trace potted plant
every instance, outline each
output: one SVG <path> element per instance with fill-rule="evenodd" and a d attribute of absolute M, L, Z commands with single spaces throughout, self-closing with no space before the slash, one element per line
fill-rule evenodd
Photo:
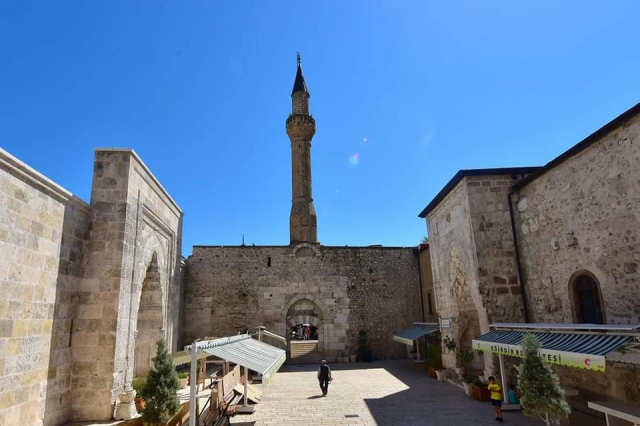
<path fill-rule="evenodd" d="M 177 373 L 173 365 L 172 357 L 167 348 L 166 342 L 163 338 L 158 341 L 156 355 L 153 359 L 153 365 L 148 375 L 143 391 L 143 395 L 146 401 L 146 406 L 142 412 L 143 421 L 150 425 L 165 425 L 179 409 L 180 404 L 176 393 L 179 387 L 179 382 Z"/>
<path fill-rule="evenodd" d="M 472 386 L 476 379 L 477 378 L 475 378 L 471 376 L 466 376 L 463 380 L 463 385 L 465 393 L 468 397 L 472 395 Z"/>
<path fill-rule="evenodd" d="M 372 354 L 370 349 L 368 349 L 367 339 L 367 335 L 365 330 L 359 330 L 359 338 L 358 342 L 360 362 L 372 362 Z"/>
<path fill-rule="evenodd" d="M 180 389 L 185 389 L 187 385 L 188 379 L 188 374 L 183 372 L 179 373 L 178 372 L 178 376 L 180 387 Z"/>
<path fill-rule="evenodd" d="M 539 352 L 541 345 L 535 336 L 531 334 L 525 334 L 521 343 L 524 355 L 521 364 L 516 367 L 518 372 L 518 386 L 521 390 L 520 402 L 525 415 L 541 419 L 549 426 L 553 423 L 564 421 L 571 412 L 571 408 L 565 400 L 565 390 L 561 387 L 559 378 L 552 370 L 550 366 L 541 359 Z"/>
<path fill-rule="evenodd" d="M 197 361 L 197 365 L 196 369 L 197 373 L 197 378 L 196 385 L 203 383 L 204 379 L 204 372 L 202 369 L 203 366 L 202 359 L 198 359 Z M 188 380 L 186 384 L 191 385 L 191 374 L 187 373 Z"/>
<path fill-rule="evenodd" d="M 139 413 L 145 408 L 146 404 L 143 393 L 146 383 L 147 378 L 143 376 L 141 377 L 137 377 L 132 380 L 132 387 L 136 392 L 136 396 L 134 400 L 136 409 Z"/>
<path fill-rule="evenodd" d="M 460 367 L 456 367 L 455 370 L 458 375 L 458 379 L 462 380 L 466 372 L 469 365 L 473 362 L 474 356 L 474 352 L 471 350 L 460 350 L 457 354 L 457 358 L 460 364 Z"/>
<path fill-rule="evenodd" d="M 471 386 L 471 396 L 475 399 L 481 401 L 490 401 L 490 392 L 487 388 L 487 385 L 483 383 L 477 377 Z"/>
<path fill-rule="evenodd" d="M 454 351 L 456 347 L 455 341 L 451 338 L 448 336 L 444 336 L 443 341 L 443 346 L 449 351 Z"/>
<path fill-rule="evenodd" d="M 441 370 L 442 366 L 441 353 L 441 349 L 440 345 L 429 345 L 426 350 L 426 357 L 429 367 L 429 373 L 430 377 L 435 379 L 437 377 L 436 370 Z"/>

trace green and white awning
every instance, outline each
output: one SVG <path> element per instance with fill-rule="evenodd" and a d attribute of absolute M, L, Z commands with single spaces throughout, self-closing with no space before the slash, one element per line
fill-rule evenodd
<path fill-rule="evenodd" d="M 403 343 L 409 346 L 413 346 L 413 341 L 423 336 L 434 332 L 439 331 L 439 323 L 412 323 L 414 324 L 410 327 L 397 333 L 393 336 L 393 340 Z"/>
<path fill-rule="evenodd" d="M 198 349 L 210 355 L 229 361 L 263 375 L 263 383 L 267 383 L 270 379 L 278 370 L 286 360 L 286 351 L 270 345 L 252 338 L 249 334 L 234 336 L 213 340 L 201 346 L 199 344 Z"/>
<path fill-rule="evenodd" d="M 571 325 L 549 324 L 521 325 L 513 324 L 492 324 L 491 328 L 497 328 L 473 340 L 473 349 L 510 356 L 523 357 L 521 344 L 524 334 L 529 333 L 534 335 L 541 344 L 540 355 L 545 362 L 601 372 L 605 372 L 606 355 L 635 339 L 638 333 L 630 333 L 634 327 L 623 330 L 615 326 L 606 326 L 576 325 L 572 329 Z"/>

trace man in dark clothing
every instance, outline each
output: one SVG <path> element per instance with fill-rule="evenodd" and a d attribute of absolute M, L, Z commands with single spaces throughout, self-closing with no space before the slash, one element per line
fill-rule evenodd
<path fill-rule="evenodd" d="M 332 380 L 331 371 L 325 360 L 321 360 L 321 365 L 318 371 L 318 375 L 317 375 L 322 392 L 323 396 L 326 396 L 328 391 L 328 385 Z"/>

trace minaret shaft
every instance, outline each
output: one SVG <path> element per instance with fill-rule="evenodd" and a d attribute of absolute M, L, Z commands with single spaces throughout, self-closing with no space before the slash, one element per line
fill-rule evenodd
<path fill-rule="evenodd" d="M 298 67 L 292 95 L 292 113 L 286 121 L 286 130 L 291 142 L 292 166 L 292 205 L 290 217 L 290 244 L 297 244 L 302 242 L 317 243 L 317 220 L 312 195 L 311 160 L 311 141 L 315 132 L 315 120 L 309 114 L 309 96 L 303 76 L 299 56 L 298 58 Z"/>

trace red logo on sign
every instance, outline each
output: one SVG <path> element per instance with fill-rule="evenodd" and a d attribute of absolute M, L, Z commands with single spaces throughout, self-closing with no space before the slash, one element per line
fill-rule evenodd
<path fill-rule="evenodd" d="M 584 363 L 588 368 L 591 364 L 591 363 L 589 358 L 585 358 Z"/>

